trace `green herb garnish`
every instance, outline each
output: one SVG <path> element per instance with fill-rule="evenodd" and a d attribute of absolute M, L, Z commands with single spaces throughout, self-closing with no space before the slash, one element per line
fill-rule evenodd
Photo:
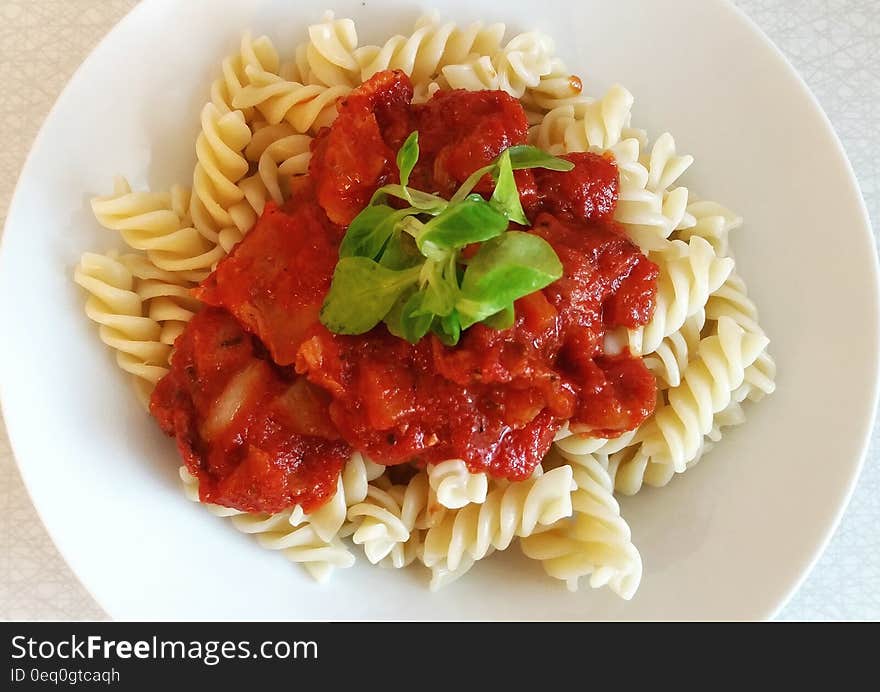
<path fill-rule="evenodd" d="M 527 145 L 508 148 L 493 163 L 471 174 L 450 199 L 408 187 L 409 179 L 419 157 L 418 132 L 413 132 L 396 155 L 401 184 L 386 185 L 378 190 L 368 206 L 351 222 L 340 247 L 340 258 L 321 312 L 321 322 L 335 334 L 362 334 L 384 321 L 391 333 L 415 344 L 430 331 L 448 345 L 456 345 L 463 330 L 479 322 L 499 330 L 513 325 L 515 301 L 552 283 L 562 276 L 562 266 L 552 247 L 538 236 L 520 231 L 507 231 L 510 222 L 527 225 L 513 171 L 535 167 L 568 172 L 574 164 Z M 472 191 L 487 174 L 495 181 L 495 189 L 489 201 Z M 460 254 L 462 248 L 480 242 L 478 252 L 466 261 Z M 400 210 L 387 204 L 391 196 L 411 205 Z"/>

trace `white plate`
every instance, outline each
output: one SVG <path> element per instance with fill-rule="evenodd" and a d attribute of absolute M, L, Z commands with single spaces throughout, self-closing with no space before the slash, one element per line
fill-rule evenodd
<path fill-rule="evenodd" d="M 750 410 L 748 424 L 730 433 L 703 463 L 664 489 L 646 491 L 622 504 L 647 567 L 640 591 L 629 604 L 605 592 L 570 593 L 513 550 L 482 563 L 464 579 L 439 594 L 429 594 L 421 571 L 398 573 L 359 565 L 318 587 L 303 572 L 182 497 L 174 447 L 143 412 L 82 311 L 83 296 L 70 277 L 81 251 L 106 249 L 114 239 L 91 219 L 87 198 L 109 188 L 113 174 L 125 172 L 136 186 L 186 181 L 192 169 L 199 110 L 221 57 L 234 50 L 243 29 L 269 33 L 281 50 L 291 51 L 328 2 L 152 1 L 144 2 L 112 31 L 78 71 L 47 120 L 23 171 L 6 226 L 0 277 L 3 333 L 0 365 L 4 410 L 13 447 L 35 504 L 60 551 L 108 614 L 119 619 L 260 618 L 759 618 L 773 616 L 825 546 L 857 478 L 876 397 L 878 338 L 876 259 L 864 208 L 840 144 L 805 86 L 766 39 L 731 6 L 718 0 L 647 3 L 634 0 L 565 2 L 506 0 L 502 10 L 482 10 L 471 0 L 432 0 L 444 16 L 460 21 L 503 20 L 516 30 L 540 28 L 556 38 L 561 54 L 593 93 L 618 80 L 636 94 L 635 121 L 655 135 L 668 129 L 697 160 L 687 181 L 696 192 L 729 205 L 748 220 L 733 242 L 738 263 L 759 306 L 779 367 L 778 392 Z M 368 43 L 409 28 L 421 8 L 409 4 L 337 0 L 337 15 L 354 17 Z"/>

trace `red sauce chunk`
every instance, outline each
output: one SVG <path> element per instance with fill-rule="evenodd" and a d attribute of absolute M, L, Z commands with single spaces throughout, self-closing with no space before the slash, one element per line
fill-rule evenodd
<path fill-rule="evenodd" d="M 320 505 L 335 492 L 339 472 L 351 452 L 329 421 L 327 395 L 304 380 L 275 366 L 266 356 L 258 341 L 244 331 L 228 311 L 208 307 L 196 315 L 176 342 L 170 371 L 158 384 L 151 398 L 151 410 L 165 433 L 176 436 L 178 447 L 189 471 L 199 479 L 200 500 L 246 511 L 273 513 L 299 503 L 307 511 Z"/>
<path fill-rule="evenodd" d="M 318 200 L 331 220 L 345 226 L 366 206 L 375 190 L 399 175 L 396 168 L 396 151 L 411 131 L 409 102 L 412 98 L 412 86 L 408 77 L 401 71 L 388 71 L 378 73 L 349 95 L 338 107 L 339 114 L 332 127 L 323 129 L 314 141 L 309 171 L 314 182 Z"/>
<path fill-rule="evenodd" d="M 610 219 L 613 215 L 617 203 L 619 191 L 619 173 L 612 154 L 601 155 L 585 152 L 569 154 L 562 157 L 574 163 L 574 169 L 568 172 L 536 169 L 534 173 L 542 208 L 555 214 L 583 221 Z"/>
<path fill-rule="evenodd" d="M 259 220 L 246 237 L 246 242 L 240 242 L 194 293 L 207 304 L 226 308 L 251 332 L 259 336 L 278 365 L 289 365 L 295 360 L 297 349 L 311 326 L 318 323 L 319 312 L 338 258 L 338 248 L 343 232 L 341 228 L 330 223 L 321 207 L 315 202 L 309 191 L 304 190 L 281 210 L 270 202 Z"/>
<path fill-rule="evenodd" d="M 322 130 L 314 142 L 309 179 L 296 181 L 294 197 L 281 208 L 270 204 L 254 228 L 194 293 L 210 306 L 195 316 L 177 342 L 171 370 L 154 391 L 151 409 L 165 432 L 175 436 L 189 470 L 199 478 L 202 500 L 250 511 L 275 511 L 299 502 L 308 510 L 332 495 L 340 469 L 353 447 L 382 465 L 423 464 L 459 457 L 473 470 L 512 480 L 526 479 L 546 454 L 563 421 L 597 436 L 615 437 L 638 426 L 654 411 L 657 383 L 639 358 L 604 353 L 606 331 L 645 325 L 654 313 L 658 270 L 613 221 L 620 179 L 613 157 L 586 153 L 566 157 L 575 164 L 572 172 L 516 171 L 520 194 L 534 233 L 550 243 L 563 265 L 562 279 L 516 302 L 514 326 L 500 331 L 478 324 L 465 331 L 457 347 L 447 347 L 431 334 L 415 345 L 394 337 L 381 325 L 361 336 L 331 334 L 317 318 L 331 281 L 344 228 L 382 184 L 400 180 L 394 157 L 409 133 L 419 131 L 420 157 L 409 184 L 449 197 L 467 177 L 496 158 L 505 148 L 527 142 L 527 122 L 520 103 L 503 92 L 440 91 L 424 105 L 411 106 L 412 86 L 402 71 L 381 72 L 347 96 L 332 127 Z M 486 176 L 475 189 L 490 196 L 494 183 Z"/>
<path fill-rule="evenodd" d="M 419 131 L 420 159 L 411 178 L 413 187 L 451 196 L 462 182 L 475 171 L 489 164 L 507 147 L 527 143 L 528 125 L 524 112 L 518 101 L 503 91 L 475 91 L 453 90 L 439 92 L 427 103 L 414 108 L 416 126 Z M 531 171 L 520 171 L 517 177 L 521 189 L 531 184 Z M 476 188 L 476 192 L 491 194 L 493 187 L 488 175 Z"/>

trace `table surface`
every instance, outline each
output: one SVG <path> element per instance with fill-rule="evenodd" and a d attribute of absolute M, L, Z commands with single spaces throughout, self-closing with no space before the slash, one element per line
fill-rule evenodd
<path fill-rule="evenodd" d="M 880 228 L 880 104 L 880 4 L 873 0 L 734 0 L 786 54 L 816 94 L 841 137 L 858 176 L 875 230 Z M 69 77 L 99 39 L 135 4 L 137 0 L 0 0 L 0 72 L 8 82 L 0 107 L 0 222 L 4 221 L 18 173 L 41 122 Z M 20 478 L 0 418 L 0 619 L 102 619 L 107 617 L 81 585 L 60 556 L 38 518 Z M 789 620 L 880 619 L 880 502 L 880 437 L 877 422 L 862 476 L 835 536 L 807 580 L 778 617 Z"/>

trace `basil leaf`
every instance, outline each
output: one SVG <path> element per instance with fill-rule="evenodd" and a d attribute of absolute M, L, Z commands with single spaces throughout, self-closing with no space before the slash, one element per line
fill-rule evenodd
<path fill-rule="evenodd" d="M 407 269 L 424 263 L 425 257 L 419 252 L 414 240 L 410 235 L 402 233 L 399 229 L 395 229 L 384 250 L 379 260 L 379 264 L 389 269 L 396 270 Z"/>
<path fill-rule="evenodd" d="M 468 177 L 456 192 L 450 199 L 450 203 L 453 204 L 461 201 L 468 197 L 472 191 L 485 175 L 494 175 L 496 168 L 496 162 L 493 163 L 477 170 Z"/>
<path fill-rule="evenodd" d="M 528 145 L 516 145 L 506 150 L 510 158 L 512 168 L 516 170 L 534 168 L 541 168 L 558 171 L 571 171 L 574 167 L 574 163 L 561 158 L 553 156 L 536 147 Z"/>
<path fill-rule="evenodd" d="M 493 329 L 500 330 L 508 329 L 513 326 L 515 319 L 515 313 L 514 306 L 512 303 L 500 311 L 486 318 L 482 321 L 485 325 Z"/>
<path fill-rule="evenodd" d="M 374 198 L 378 195 L 390 195 L 409 202 L 412 206 L 418 209 L 419 213 L 425 213 L 433 215 L 439 214 L 448 206 L 449 202 L 441 197 L 432 194 L 395 184 L 389 184 L 382 187 L 374 194 Z"/>
<path fill-rule="evenodd" d="M 562 276 L 562 266 L 552 247 L 540 237 L 526 232 L 510 231 L 496 238 L 486 241 L 469 263 L 462 279 L 461 296 L 455 305 L 464 329 L 497 313 L 518 299 L 543 288 Z"/>
<path fill-rule="evenodd" d="M 451 254 L 449 260 L 443 263 L 432 261 L 427 262 L 427 269 L 423 270 L 422 277 L 427 273 L 427 284 L 423 290 L 424 294 L 420 309 L 423 314 L 446 316 L 452 312 L 459 295 L 459 288 L 456 274 L 455 259 Z"/>
<path fill-rule="evenodd" d="M 440 215 L 429 221 L 422 230 L 417 239 L 419 249 L 428 256 L 439 251 L 456 249 L 472 243 L 484 241 L 502 234 L 508 228 L 508 220 L 504 214 L 500 212 L 478 195 L 472 195 L 460 202 L 451 205 Z"/>
<path fill-rule="evenodd" d="M 339 254 L 340 258 L 358 256 L 374 259 L 380 255 L 394 232 L 395 224 L 404 217 L 418 212 L 414 209 L 397 210 L 384 205 L 367 207 L 352 220 L 340 245 Z"/>
<path fill-rule="evenodd" d="M 401 294 L 418 280 L 421 266 L 398 271 L 389 269 L 366 257 L 346 257 L 339 260 L 335 269 L 331 286 L 321 310 L 320 320 L 330 331 L 340 334 L 362 334 L 376 326 L 387 314 Z"/>
<path fill-rule="evenodd" d="M 450 315 L 435 318 L 431 326 L 431 330 L 440 340 L 445 346 L 454 346 L 459 342 L 462 328 L 457 311 L 453 311 Z"/>
<path fill-rule="evenodd" d="M 418 131 L 414 131 L 408 137 L 398 152 L 396 161 L 400 175 L 400 184 L 405 190 L 408 183 L 410 175 L 419 158 Z"/>
<path fill-rule="evenodd" d="M 523 225 L 528 225 L 529 223 L 522 208 L 519 193 L 514 176 L 510 155 L 510 149 L 506 149 L 499 158 L 496 185 L 489 204 L 502 213 L 511 221 Z"/>
<path fill-rule="evenodd" d="M 422 308 L 425 295 L 424 291 L 416 290 L 410 290 L 399 297 L 395 304 L 386 316 L 384 321 L 390 333 L 411 343 L 416 343 L 428 333 L 435 316 L 430 313 L 425 313 Z"/>

